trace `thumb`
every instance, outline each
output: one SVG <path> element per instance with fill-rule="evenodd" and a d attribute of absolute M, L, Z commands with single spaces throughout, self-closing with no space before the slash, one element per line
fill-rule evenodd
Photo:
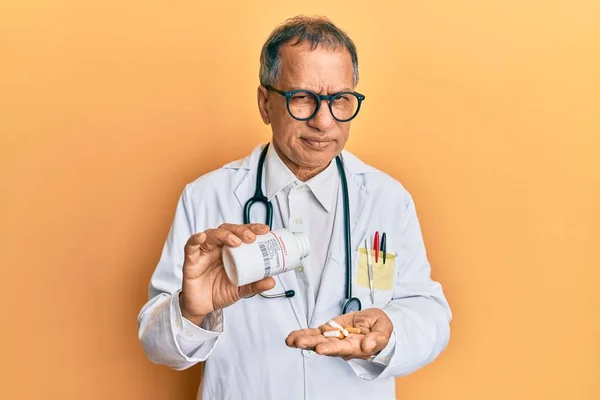
<path fill-rule="evenodd" d="M 203 232 L 201 232 L 190 236 L 184 247 L 184 252 L 186 257 L 191 257 L 195 255 L 199 252 L 202 245 L 206 241 L 207 235 Z"/>
<path fill-rule="evenodd" d="M 361 344 L 361 350 L 365 353 L 370 354 L 382 350 L 387 344 L 388 340 L 384 334 L 380 332 L 373 332 L 368 334 L 362 339 Z"/>
<path fill-rule="evenodd" d="M 244 285 L 239 288 L 240 297 L 244 297 L 255 294 L 258 294 L 271 289 L 275 286 L 275 281 L 272 277 L 268 277 L 258 281 Z"/>

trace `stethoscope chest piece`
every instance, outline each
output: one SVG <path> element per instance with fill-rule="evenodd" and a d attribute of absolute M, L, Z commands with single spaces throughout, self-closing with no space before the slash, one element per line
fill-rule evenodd
<path fill-rule="evenodd" d="M 362 305 L 360 299 L 355 297 L 351 297 L 353 298 L 345 299 L 342 308 L 342 314 L 345 314 L 358 311 L 361 311 L 362 307 Z"/>

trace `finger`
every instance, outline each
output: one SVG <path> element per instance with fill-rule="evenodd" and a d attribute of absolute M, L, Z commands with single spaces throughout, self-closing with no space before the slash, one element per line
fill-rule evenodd
<path fill-rule="evenodd" d="M 208 243 L 209 236 L 205 232 L 200 232 L 190 237 L 184 248 L 184 256 L 185 254 L 184 267 L 195 265 L 201 260 L 203 260 L 202 264 L 205 268 L 212 264 L 220 258 L 220 252 L 212 252 L 216 246 Z"/>
<path fill-rule="evenodd" d="M 203 250 L 207 252 L 213 250 L 215 247 L 225 245 L 232 247 L 237 247 L 242 243 L 241 239 L 234 234 L 230 231 L 225 229 L 217 228 L 215 229 L 209 229 L 205 231 L 207 237 L 205 243 L 201 246 L 201 250 Z"/>
<path fill-rule="evenodd" d="M 321 335 L 321 332 L 316 328 L 306 328 L 298 330 L 297 330 L 290 333 L 286 339 L 286 343 L 292 343 L 298 338 L 305 335 L 313 336 L 317 336 Z"/>
<path fill-rule="evenodd" d="M 225 223 L 221 225 L 220 224 L 219 229 L 223 229 L 227 230 L 231 232 L 241 239 L 244 243 L 252 243 L 256 239 L 256 235 L 266 234 L 269 230 L 269 226 L 262 224 L 247 224 L 243 225 L 235 224 Z"/>
<path fill-rule="evenodd" d="M 238 288 L 240 297 L 246 297 L 254 294 L 258 294 L 271 289 L 275 286 L 275 281 L 272 277 L 268 277 L 258 281 L 244 285 Z"/>
<path fill-rule="evenodd" d="M 363 353 L 369 354 L 373 354 L 384 349 L 387 344 L 389 340 L 389 336 L 387 336 L 383 333 L 379 332 L 372 332 L 364 337 L 361 342 L 360 346 Z"/>
<path fill-rule="evenodd" d="M 360 338 L 351 338 L 349 337 L 342 340 L 334 339 L 336 340 L 331 340 L 323 341 L 315 346 L 315 352 L 321 355 L 334 356 L 349 356 L 354 355 L 360 352 Z"/>
<path fill-rule="evenodd" d="M 206 244 L 207 236 L 205 232 L 201 232 L 191 236 L 184 247 L 183 277 L 184 281 L 192 279 L 196 279 L 208 269 L 214 267 L 221 256 L 221 251 L 212 251 L 206 252 L 207 242 Z"/>
<path fill-rule="evenodd" d="M 275 279 L 272 277 L 268 277 L 251 284 L 253 293 L 257 294 L 271 289 L 275 287 Z"/>
<path fill-rule="evenodd" d="M 306 348 L 307 344 L 312 341 L 309 339 L 311 338 L 315 339 L 319 337 L 323 337 L 318 329 L 314 328 L 304 328 L 306 329 L 297 330 L 290 333 L 286 339 L 286 344 L 290 347 Z M 305 347 L 299 347 L 303 345 Z"/>
<path fill-rule="evenodd" d="M 239 238 L 242 242 L 249 243 L 254 241 L 256 236 L 252 230 L 246 225 L 233 224 L 227 223 L 219 225 L 219 229 L 227 230 Z"/>
<path fill-rule="evenodd" d="M 340 339 L 326 337 L 320 334 L 318 335 L 306 335 L 298 337 L 294 342 L 292 346 L 302 349 L 308 349 L 312 350 L 316 348 L 320 344 L 329 341 L 337 341 Z"/>
<path fill-rule="evenodd" d="M 224 223 L 219 226 L 220 228 L 229 230 L 233 232 L 237 229 L 241 228 L 245 229 L 249 229 L 258 234 L 261 234 L 269 231 L 270 230 L 269 226 L 264 224 L 256 223 L 242 224 L 244 225 L 238 224 Z"/>
<path fill-rule="evenodd" d="M 262 235 L 267 234 L 270 230 L 269 226 L 264 224 L 246 224 L 248 225 L 244 225 L 249 229 L 245 233 L 246 237 L 249 239 L 250 243 L 255 241 L 257 235 Z"/>
<path fill-rule="evenodd" d="M 342 356 L 340 357 L 346 361 L 348 361 L 354 359 L 358 359 L 367 360 L 371 357 L 367 355 L 362 355 L 364 356 Z"/>
<path fill-rule="evenodd" d="M 253 224 L 247 224 L 246 226 L 250 228 L 255 234 L 259 235 L 267 233 L 271 230 L 270 229 L 268 225 L 256 223 L 251 223 Z"/>

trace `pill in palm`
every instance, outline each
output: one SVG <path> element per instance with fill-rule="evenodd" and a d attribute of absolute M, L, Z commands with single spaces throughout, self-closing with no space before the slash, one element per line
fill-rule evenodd
<path fill-rule="evenodd" d="M 342 333 L 346 338 L 349 334 L 349 332 L 336 322 L 332 320 L 331 319 L 328 323 L 329 326 L 337 329 L 342 332 Z"/>
<path fill-rule="evenodd" d="M 326 337 L 332 337 L 336 338 L 341 339 L 343 336 L 341 332 L 337 330 L 332 330 L 334 331 L 327 331 L 322 334 Z"/>
<path fill-rule="evenodd" d="M 339 324 L 333 320 L 329 320 L 327 324 L 332 327 L 341 330 L 344 328 Z"/>

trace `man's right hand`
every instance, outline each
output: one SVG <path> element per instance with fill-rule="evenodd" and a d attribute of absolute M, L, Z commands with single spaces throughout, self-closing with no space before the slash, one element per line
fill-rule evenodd
<path fill-rule="evenodd" d="M 224 308 L 249 295 L 261 293 L 274 287 L 276 283 L 272 277 L 268 277 L 259 281 L 238 287 L 231 283 L 226 274 L 222 259 L 222 246 L 238 247 L 241 243 L 253 243 L 258 235 L 269 233 L 269 226 L 261 224 L 248 224 L 244 225 L 224 224 L 216 229 L 211 229 L 191 236 L 185 246 L 185 258 L 183 268 L 182 290 L 179 299 L 182 316 L 197 325 L 201 324 L 207 314 L 215 310 Z"/>

